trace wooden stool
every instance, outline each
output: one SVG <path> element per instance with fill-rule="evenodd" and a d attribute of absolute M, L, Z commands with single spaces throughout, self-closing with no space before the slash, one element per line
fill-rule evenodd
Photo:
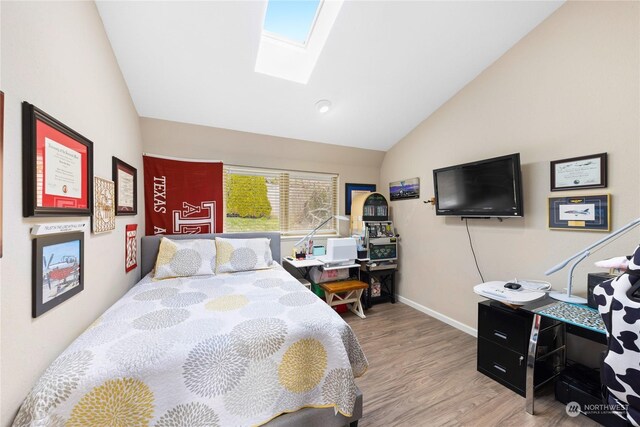
<path fill-rule="evenodd" d="M 349 304 L 352 312 L 361 318 L 365 319 L 361 301 L 363 290 L 368 288 L 367 284 L 363 282 L 355 280 L 349 280 L 345 281 L 333 282 L 319 284 L 324 291 L 327 304 L 333 307 L 342 304 Z M 340 293 L 347 293 L 344 296 L 338 295 Z"/>

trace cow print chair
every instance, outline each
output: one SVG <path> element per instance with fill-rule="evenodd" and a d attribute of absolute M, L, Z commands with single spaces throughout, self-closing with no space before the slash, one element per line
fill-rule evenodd
<path fill-rule="evenodd" d="M 606 402 L 613 405 L 620 405 L 627 408 L 625 413 L 618 414 L 625 417 L 629 423 L 635 426 L 640 426 L 640 245 L 630 259 L 628 270 L 617 278 L 602 283 L 594 289 L 594 295 L 607 330 L 608 342 L 608 350 L 602 366 L 602 376 Z"/>

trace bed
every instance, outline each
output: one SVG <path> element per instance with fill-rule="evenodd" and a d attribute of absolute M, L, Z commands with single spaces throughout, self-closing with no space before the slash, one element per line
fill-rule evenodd
<path fill-rule="evenodd" d="M 330 308 L 276 263 L 269 269 L 203 276 L 183 277 L 154 281 L 151 275 L 161 237 L 142 237 L 141 258 L 142 280 L 101 316 L 52 363 L 25 399 L 14 421 L 14 426 L 177 426 L 202 427 L 251 425 L 282 426 L 326 426 L 355 425 L 362 414 L 362 397 L 353 380 L 367 370 L 367 361 L 350 327 Z M 212 239 L 216 236 L 232 238 L 269 237 L 273 259 L 280 260 L 280 236 L 276 233 L 200 235 L 196 238 Z M 170 236 L 177 240 L 195 238 L 191 236 Z"/>

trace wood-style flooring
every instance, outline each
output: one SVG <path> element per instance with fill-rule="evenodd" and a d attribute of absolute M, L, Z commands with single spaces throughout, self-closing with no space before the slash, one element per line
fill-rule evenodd
<path fill-rule="evenodd" d="M 595 422 L 582 415 L 572 419 L 566 414 L 564 405 L 554 399 L 552 388 L 538 392 L 536 396 L 536 416 L 526 414 L 524 407 L 525 399 L 476 370 L 476 338 L 401 303 L 392 304 L 388 303 L 374 306 L 366 312 L 367 319 L 361 319 L 349 312 L 343 315 L 356 334 L 369 362 L 369 369 L 362 377 L 356 380 L 364 395 L 364 415 L 358 427 L 430 426 L 598 426 Z"/>

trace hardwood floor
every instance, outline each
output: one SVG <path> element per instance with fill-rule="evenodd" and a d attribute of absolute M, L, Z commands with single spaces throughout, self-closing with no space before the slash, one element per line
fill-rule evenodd
<path fill-rule="evenodd" d="M 344 315 L 345 320 L 350 324 L 365 352 L 370 366 L 367 372 L 356 381 L 364 396 L 364 415 L 358 427 L 397 426 L 596 426 L 599 425 L 583 415 L 573 418 L 566 415 L 565 406 L 555 400 L 551 389 L 540 391 L 536 398 L 536 416 L 531 416 L 524 411 L 525 399 L 476 370 L 476 338 L 401 303 L 377 305 L 366 311 L 367 319 L 361 319 L 350 313 Z"/>

